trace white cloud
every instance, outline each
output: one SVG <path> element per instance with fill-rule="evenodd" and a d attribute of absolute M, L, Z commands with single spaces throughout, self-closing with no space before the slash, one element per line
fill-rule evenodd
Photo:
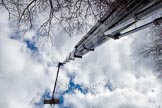
<path fill-rule="evenodd" d="M 27 39 L 32 40 L 35 34 L 35 32 L 33 31 L 29 31 L 24 34 L 24 38 Z"/>
<path fill-rule="evenodd" d="M 10 40 L 12 39 L 0 37 L 0 50 L 1 48 L 0 57 L 0 71 L 1 73 L 0 78 L 0 89 L 1 97 L 3 98 L 0 102 L 0 107 L 5 108 L 9 108 L 14 107 L 11 105 L 15 105 L 15 107 L 21 107 L 25 104 L 27 108 L 29 108 L 28 104 L 31 99 L 35 94 L 36 93 L 42 90 L 43 90 L 43 84 L 45 88 L 45 82 L 44 84 L 42 80 L 45 80 L 44 69 L 42 65 L 37 62 L 32 60 L 30 56 L 26 54 L 28 53 L 25 51 L 27 50 L 26 45 L 22 43 L 15 40 Z"/>
<path fill-rule="evenodd" d="M 37 93 L 41 93 L 45 88 L 49 87 L 49 85 L 53 85 L 53 80 L 49 80 L 49 75 L 45 74 L 45 66 L 37 61 L 38 60 L 31 56 L 31 52 L 27 49 L 27 45 L 24 43 L 18 40 L 14 40 L 9 38 L 11 31 L 9 27 L 8 26 L 8 22 L 3 22 L 6 20 L 2 20 L 3 26 L 1 23 L 0 28 L 0 50 L 0 78 L 0 96 L 1 94 L 0 107 L 3 108 L 10 108 L 14 107 L 19 108 L 32 108 L 31 100 L 36 96 L 37 96 Z M 5 27 L 7 28 L 2 28 Z"/>
<path fill-rule="evenodd" d="M 65 99 L 71 101 L 65 101 L 66 104 L 76 108 L 87 108 L 88 104 L 90 107 L 91 108 L 104 108 L 108 107 L 113 108 L 128 108 L 126 107 L 133 108 L 151 108 L 150 104 L 148 102 L 146 97 L 139 93 L 133 90 L 129 89 L 118 89 L 110 93 L 107 89 L 107 91 L 102 91 L 102 93 L 96 94 L 94 95 L 90 94 L 84 95 L 78 92 L 75 93 L 77 94 L 67 95 L 66 94 Z"/>

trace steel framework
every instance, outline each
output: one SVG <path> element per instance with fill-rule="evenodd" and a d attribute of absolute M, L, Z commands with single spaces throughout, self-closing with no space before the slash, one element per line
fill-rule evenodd
<path fill-rule="evenodd" d="M 100 21 L 93 26 L 90 30 L 78 43 L 75 47 L 73 51 L 67 56 L 63 63 L 64 64 L 71 61 L 71 60 L 75 60 L 75 58 L 82 58 L 83 54 L 84 55 L 90 51 L 94 51 L 96 47 L 97 47 L 109 40 L 113 38 L 114 39 L 118 39 L 124 36 L 127 36 L 131 34 L 144 29 L 153 25 L 160 25 L 162 22 L 162 17 L 154 19 L 150 22 L 141 26 L 126 32 L 122 33 L 121 32 L 125 30 L 129 27 L 138 22 L 150 16 L 156 11 L 162 8 L 162 1 L 160 0 L 132 0 L 130 3 L 125 6 L 112 10 L 111 11 L 106 13 Z"/>

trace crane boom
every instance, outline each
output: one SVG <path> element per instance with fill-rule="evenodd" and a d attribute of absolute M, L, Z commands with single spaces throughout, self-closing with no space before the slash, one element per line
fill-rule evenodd
<path fill-rule="evenodd" d="M 141 26 L 134 29 L 121 34 L 121 32 L 129 27 L 135 23 L 148 17 L 154 12 L 159 9 L 162 8 L 162 1 L 160 0 L 132 0 L 132 1 L 125 5 L 115 9 L 111 10 L 105 14 L 101 20 L 96 23 L 92 28 L 78 43 L 75 47 L 74 49 L 67 57 L 64 61 L 63 64 L 65 64 L 71 60 L 75 60 L 75 58 L 83 58 L 81 57 L 90 51 L 94 51 L 95 49 L 95 48 L 109 40 L 113 38 L 114 39 L 119 39 L 119 37 L 121 37 L 126 36 L 141 30 L 151 26 L 154 25 L 161 24 L 162 22 L 162 18 L 158 18 L 151 22 Z"/>

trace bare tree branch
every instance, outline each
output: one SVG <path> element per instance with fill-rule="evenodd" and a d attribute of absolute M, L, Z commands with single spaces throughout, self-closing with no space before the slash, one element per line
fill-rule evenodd
<path fill-rule="evenodd" d="M 9 14 L 9 20 L 10 18 L 15 29 L 17 28 L 19 32 L 26 32 L 31 30 L 35 30 L 40 37 L 52 37 L 57 28 L 61 28 L 63 30 L 70 36 L 75 32 L 87 30 L 96 22 L 108 11 L 115 7 L 116 4 L 123 4 L 123 0 L 115 0 L 115 3 L 110 0 L 0 0 L 1 1 L 0 6 L 7 10 Z M 132 1 L 130 0 L 124 0 L 127 1 Z M 91 19 L 91 21 L 88 20 Z"/>

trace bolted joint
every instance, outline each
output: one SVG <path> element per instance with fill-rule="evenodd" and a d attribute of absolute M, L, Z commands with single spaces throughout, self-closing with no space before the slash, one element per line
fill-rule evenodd
<path fill-rule="evenodd" d="M 75 54 L 74 53 L 74 57 L 78 58 L 82 58 L 83 57 Z"/>
<path fill-rule="evenodd" d="M 63 66 L 64 63 L 60 62 L 59 61 L 58 66 Z"/>
<path fill-rule="evenodd" d="M 133 18 L 135 21 L 139 21 L 140 19 L 136 16 L 138 15 L 134 15 Z"/>
<path fill-rule="evenodd" d="M 162 21 L 162 18 L 158 18 L 156 19 L 155 19 L 153 23 L 154 23 L 155 26 L 157 26 L 161 25 Z"/>
<path fill-rule="evenodd" d="M 114 40 L 120 39 L 119 38 L 119 37 L 121 34 L 122 33 L 118 33 L 114 35 Z"/>
<path fill-rule="evenodd" d="M 83 48 L 86 50 L 90 51 L 94 51 L 94 49 L 88 48 L 84 45 L 83 44 Z"/>

